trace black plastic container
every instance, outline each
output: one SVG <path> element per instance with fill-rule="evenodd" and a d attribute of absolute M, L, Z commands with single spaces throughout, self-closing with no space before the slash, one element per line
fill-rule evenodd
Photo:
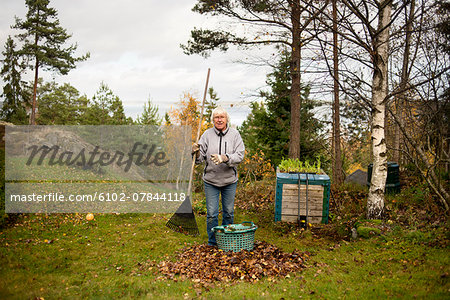
<path fill-rule="evenodd" d="M 401 188 L 400 184 L 399 165 L 395 162 L 388 162 L 388 173 L 386 181 L 386 187 L 385 192 L 388 193 L 396 193 L 400 192 Z M 367 179 L 367 185 L 370 187 L 371 178 L 372 174 L 373 164 L 369 164 L 368 166 Z"/>

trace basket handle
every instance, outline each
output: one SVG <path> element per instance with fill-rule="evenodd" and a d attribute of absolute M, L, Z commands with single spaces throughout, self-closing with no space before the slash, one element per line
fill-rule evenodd
<path fill-rule="evenodd" d="M 251 221 L 245 221 L 240 224 L 246 226 L 245 224 L 250 224 L 251 227 L 255 227 L 255 224 Z"/>
<path fill-rule="evenodd" d="M 214 227 L 210 230 L 215 233 L 215 232 L 219 230 L 223 230 L 227 229 L 223 226 L 218 226 Z"/>

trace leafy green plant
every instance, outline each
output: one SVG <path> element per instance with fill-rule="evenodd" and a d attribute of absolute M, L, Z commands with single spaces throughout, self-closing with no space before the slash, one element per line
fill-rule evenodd
<path fill-rule="evenodd" d="M 192 202 L 192 206 L 195 213 L 201 215 L 206 215 L 207 211 L 206 205 L 206 201 L 204 193 L 193 193 Z"/>
<path fill-rule="evenodd" d="M 300 161 L 298 158 L 294 159 L 283 159 L 280 164 L 278 169 L 282 172 L 308 173 L 321 173 L 321 163 L 319 159 L 314 163 L 312 164 L 311 165 L 307 159 L 305 162 Z"/>

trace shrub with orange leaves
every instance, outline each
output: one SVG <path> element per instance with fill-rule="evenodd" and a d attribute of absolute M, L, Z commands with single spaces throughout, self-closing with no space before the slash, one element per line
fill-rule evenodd
<path fill-rule="evenodd" d="M 251 155 L 246 149 L 244 159 L 238 167 L 240 179 L 241 182 L 247 182 L 256 181 L 275 176 L 275 172 L 270 160 L 266 157 L 262 150 L 257 151 Z"/>
<path fill-rule="evenodd" d="M 176 107 L 172 107 L 168 113 L 169 116 L 172 123 L 176 125 L 187 125 L 191 126 L 192 130 L 192 134 L 191 136 L 192 142 L 195 142 L 198 128 L 198 125 L 201 113 L 201 103 L 195 96 L 188 92 L 184 92 L 183 96 L 181 98 Z M 210 126 L 204 117 L 202 121 L 200 135 Z"/>

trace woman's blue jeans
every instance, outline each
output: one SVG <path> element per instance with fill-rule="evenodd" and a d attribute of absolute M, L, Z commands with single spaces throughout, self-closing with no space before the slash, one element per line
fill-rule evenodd
<path fill-rule="evenodd" d="M 220 187 L 215 186 L 204 182 L 204 187 L 206 199 L 207 213 L 207 225 L 208 241 L 208 245 L 217 245 L 217 244 L 214 232 L 213 233 L 211 229 L 218 225 L 219 205 L 219 198 L 221 194 L 222 206 L 222 225 L 226 225 L 233 224 L 234 218 L 234 201 L 236 192 L 237 182 L 226 186 Z"/>

